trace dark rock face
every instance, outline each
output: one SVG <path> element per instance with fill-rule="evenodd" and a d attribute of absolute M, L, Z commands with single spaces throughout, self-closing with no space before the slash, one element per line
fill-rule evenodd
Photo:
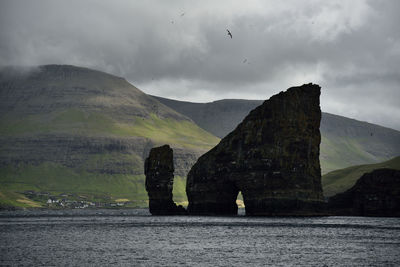
<path fill-rule="evenodd" d="M 392 169 L 377 169 L 370 173 L 364 174 L 357 182 L 354 186 L 345 192 L 334 196 L 329 199 L 329 207 L 331 212 L 336 215 L 355 216 L 381 216 L 400 217 L 400 171 Z"/>
<path fill-rule="evenodd" d="M 184 208 L 175 204 L 172 199 L 172 194 L 174 175 L 173 150 L 167 145 L 165 145 L 160 147 L 152 148 L 148 157 L 145 161 L 145 167 L 144 167 L 146 178 L 145 186 L 149 197 L 149 208 L 152 215 L 172 215 L 185 214 L 186 212 Z"/>
<path fill-rule="evenodd" d="M 317 213 L 322 206 L 321 172 L 319 160 L 320 130 L 321 113 L 319 103 L 320 89 L 318 85 L 309 84 L 298 87 L 293 87 L 274 96 L 252 111 L 235 130 L 222 139 L 218 145 L 202 156 L 192 168 L 188 175 L 186 190 L 189 202 L 188 210 L 189 214 L 204 214 L 233 215 L 237 214 L 236 198 L 240 190 L 243 196 L 247 215 L 309 215 Z"/>

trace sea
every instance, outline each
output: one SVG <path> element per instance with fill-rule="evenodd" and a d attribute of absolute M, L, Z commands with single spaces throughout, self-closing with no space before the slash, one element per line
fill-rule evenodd
<path fill-rule="evenodd" d="M 0 211 L 0 266 L 7 266 L 400 266 L 400 218 L 348 217 L 246 217 L 241 209 L 239 216 L 229 217 L 195 216 L 151 216 L 145 209 L 93 210 L 54 210 Z"/>

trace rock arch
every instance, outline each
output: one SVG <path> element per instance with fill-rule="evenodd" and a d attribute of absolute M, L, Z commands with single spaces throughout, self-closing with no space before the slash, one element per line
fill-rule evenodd
<path fill-rule="evenodd" d="M 312 84 L 308 84 L 298 87 L 293 87 L 274 96 L 252 111 L 235 130 L 222 139 L 219 144 L 200 158 L 189 172 L 186 189 L 189 202 L 188 210 L 189 214 L 218 215 L 237 215 L 236 197 L 240 190 L 243 196 L 247 215 L 309 215 L 317 212 L 322 207 L 323 203 L 319 157 L 319 147 L 321 138 L 319 129 L 321 116 L 321 112 L 319 104 L 320 86 Z"/>

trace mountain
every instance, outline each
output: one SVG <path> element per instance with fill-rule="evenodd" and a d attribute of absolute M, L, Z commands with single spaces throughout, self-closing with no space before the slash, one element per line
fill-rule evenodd
<path fill-rule="evenodd" d="M 326 173 L 334 170 L 356 165 L 380 162 L 394 157 L 400 155 L 400 132 L 398 131 L 373 124 L 327 113 L 322 113 L 321 127 L 320 128 L 322 137 L 320 157 L 322 173 Z M 235 100 L 229 99 L 216 101 L 208 103 L 194 103 L 174 100 L 153 96 L 157 100 L 180 113 L 185 115 L 190 118 L 201 127 L 207 131 L 221 138 L 236 128 L 236 127 L 250 111 L 263 103 L 261 100 Z"/>
<path fill-rule="evenodd" d="M 123 79 L 100 71 L 65 65 L 47 65 L 34 68 L 3 68 L 0 72 L 0 205 L 21 206 L 39 205 L 33 200 L 46 201 L 48 196 L 69 195 L 73 200 L 90 199 L 94 202 L 112 202 L 118 199 L 126 199 L 133 205 L 144 205 L 147 200 L 147 196 L 144 186 L 143 161 L 152 147 L 169 143 L 174 149 L 176 184 L 176 197 L 184 199 L 184 178 L 189 169 L 199 156 L 213 147 L 220 140 L 196 125 L 191 119 L 177 112 L 144 93 Z M 33 197 L 28 199 L 26 191 Z"/>
<path fill-rule="evenodd" d="M 198 157 L 216 145 L 221 137 L 233 130 L 248 113 L 263 102 L 248 100 L 223 100 L 204 104 L 178 101 L 148 96 L 122 78 L 91 69 L 65 65 L 48 65 L 32 68 L 18 68 L 8 67 L 0 69 L 0 206 L 20 206 L 25 207 L 40 206 L 50 198 L 56 199 L 62 196 L 73 202 L 86 200 L 98 203 L 115 203 L 122 201 L 132 206 L 146 206 L 147 196 L 144 186 L 143 162 L 152 147 L 167 144 L 173 148 L 175 169 L 174 200 L 179 203 L 186 200 L 185 185 L 185 176 Z M 330 114 L 323 113 L 321 125 L 322 139 L 320 160 L 324 172 L 353 165 L 382 161 L 400 155 L 400 132 L 391 129 Z"/>
<path fill-rule="evenodd" d="M 259 100 L 226 99 L 207 103 L 198 103 L 179 101 L 155 96 L 151 96 L 165 105 L 190 118 L 198 125 L 209 132 L 220 138 L 222 138 L 235 129 L 238 124 L 248 115 L 250 111 L 261 105 L 265 101 Z"/>
<path fill-rule="evenodd" d="M 325 197 L 330 197 L 343 192 L 347 190 L 352 187 L 363 174 L 371 172 L 377 169 L 381 169 L 386 168 L 400 170 L 400 157 L 396 157 L 391 160 L 375 164 L 370 164 L 354 166 L 330 172 L 322 176 L 322 184 Z"/>

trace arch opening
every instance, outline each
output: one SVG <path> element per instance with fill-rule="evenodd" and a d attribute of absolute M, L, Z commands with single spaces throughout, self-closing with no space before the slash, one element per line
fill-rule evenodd
<path fill-rule="evenodd" d="M 244 210 L 245 209 L 245 205 L 242 193 L 240 190 L 239 192 L 236 199 L 236 203 L 238 207 L 239 210 L 242 209 Z"/>

